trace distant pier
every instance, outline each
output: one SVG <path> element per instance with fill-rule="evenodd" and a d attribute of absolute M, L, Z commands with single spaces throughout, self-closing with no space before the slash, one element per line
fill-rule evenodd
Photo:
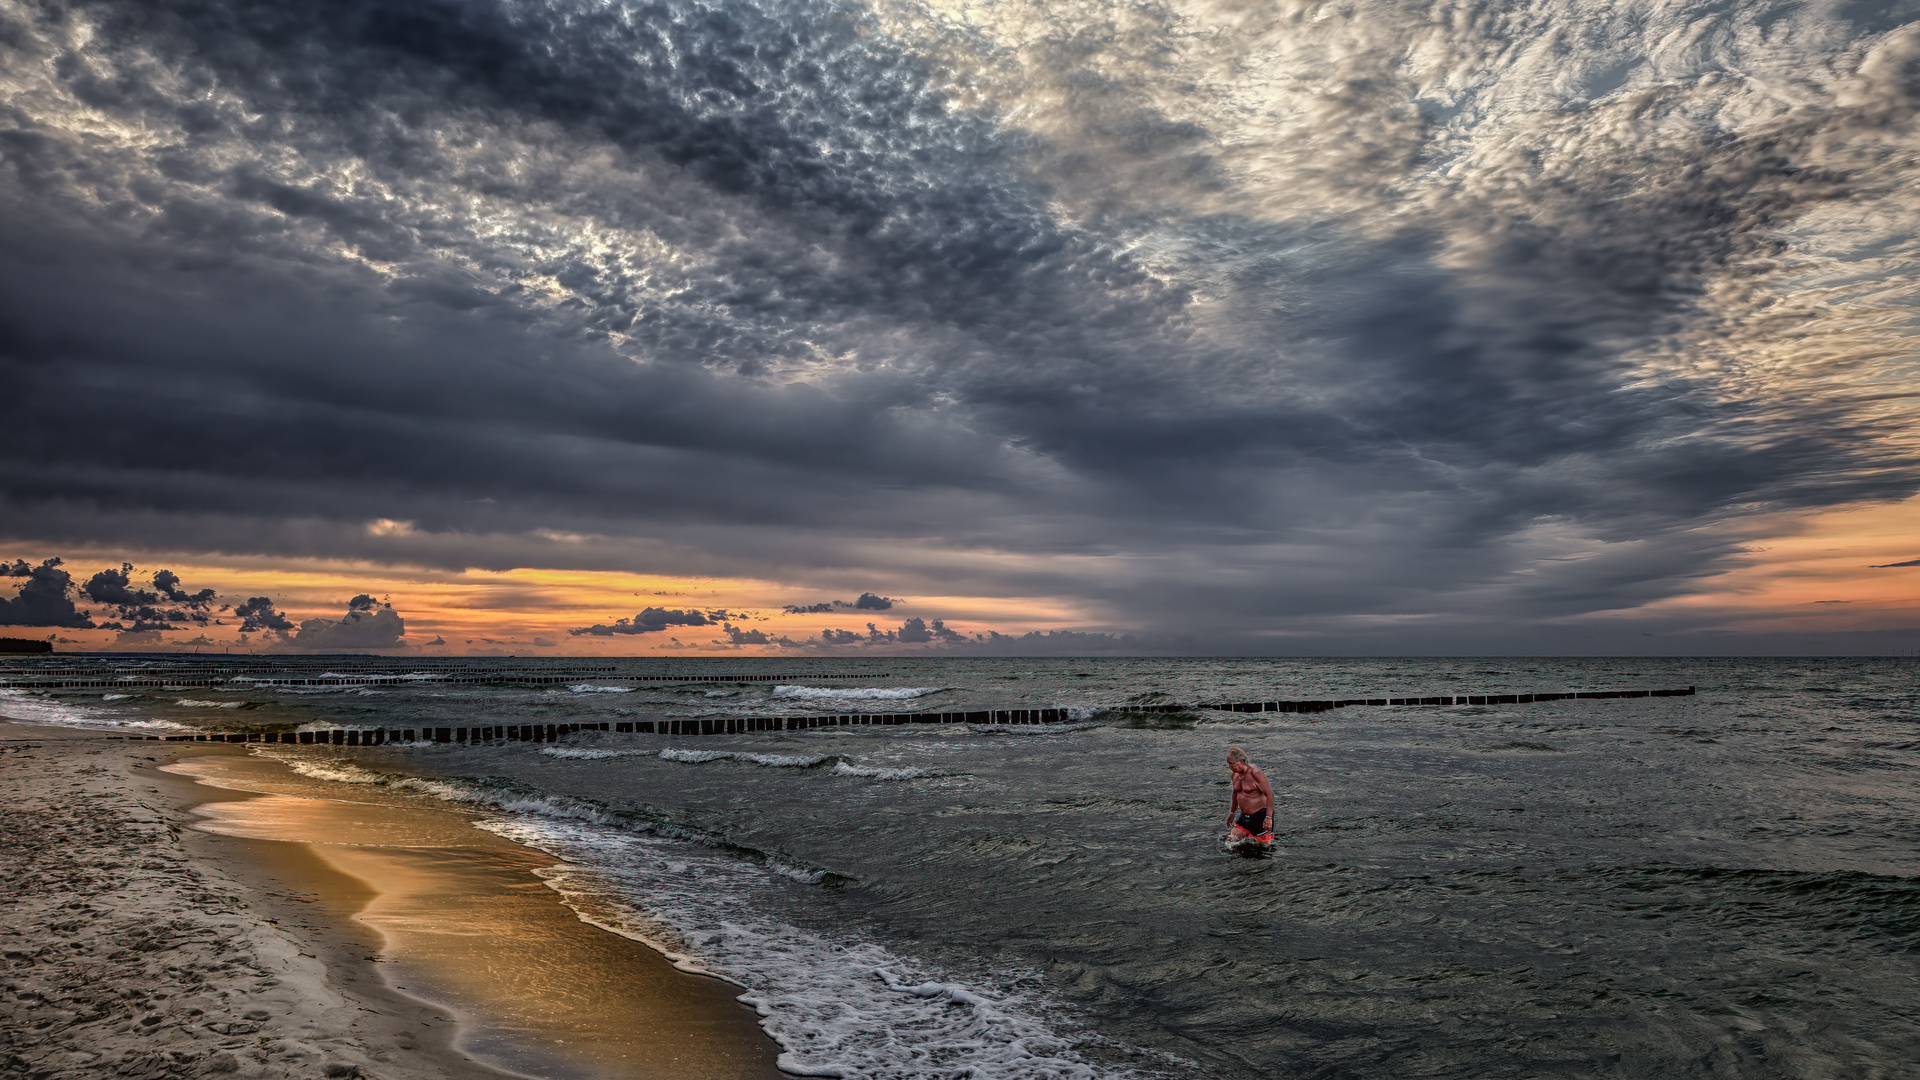
<path fill-rule="evenodd" d="M 874 713 L 773 717 L 737 717 L 581 723 L 398 728 L 339 728 L 271 733 L 211 733 L 176 735 L 123 736 L 128 739 L 350 746 L 428 743 L 447 744 L 481 744 L 505 741 L 552 742 L 581 731 L 689 736 L 795 731 L 846 727 L 921 724 L 1019 725 L 1071 722 L 1072 710 L 1054 708 L 932 712 Z M 1579 699 L 1611 699 L 1694 696 L 1695 687 L 1688 688 L 1547 693 L 1442 695 L 1197 704 L 1123 705 L 1090 710 L 1094 713 L 1177 713 L 1203 710 L 1242 713 L 1319 713 L 1352 706 L 1462 706 L 1516 704 Z"/>

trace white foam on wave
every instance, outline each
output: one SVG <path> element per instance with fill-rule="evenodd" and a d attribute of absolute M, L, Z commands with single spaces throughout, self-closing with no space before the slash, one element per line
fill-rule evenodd
<path fill-rule="evenodd" d="M 327 695 L 372 696 L 383 695 L 383 691 L 374 687 L 353 685 L 333 686 L 302 686 L 278 684 L 263 680 L 252 684 L 247 690 L 269 691 L 276 695 Z"/>
<path fill-rule="evenodd" d="M 0 711 L 11 718 L 26 722 L 68 727 L 95 729 L 194 730 L 189 727 L 172 721 L 128 719 L 97 715 L 80 707 L 38 696 L 25 689 L 0 689 Z"/>
<path fill-rule="evenodd" d="M 238 708 L 246 703 L 243 701 L 228 701 L 224 702 L 182 698 L 175 701 L 175 706 L 193 708 L 218 708 L 225 709 Z"/>
<path fill-rule="evenodd" d="M 772 697 L 805 700 L 903 700 L 917 698 L 944 691 L 947 687 L 900 688 L 818 687 L 782 684 L 774 686 Z"/>
<path fill-rule="evenodd" d="M 584 921 L 651 946 L 684 970 L 718 977 L 744 988 L 739 999 L 757 1009 L 764 1029 L 783 1047 L 777 1065 L 794 1075 L 866 1080 L 919 1077 L 972 1077 L 978 1080 L 1123 1080 L 1147 1074 L 1095 1065 L 1085 1059 L 1029 986 L 1036 982 L 1027 972 L 986 973 L 967 982 L 871 943 L 802 929 L 766 914 L 778 902 L 792 900 L 790 881 L 816 885 L 827 875 L 771 857 L 750 861 L 711 847 L 712 838 L 665 823 L 620 822 L 585 800 L 520 793 L 479 781 L 379 774 L 353 763 L 260 747 L 308 777 L 418 792 L 459 804 L 497 809 L 513 816 L 476 822 L 477 827 L 567 860 L 561 865 L 536 871 Z"/>
<path fill-rule="evenodd" d="M 676 748 L 666 748 L 657 753 L 664 760 L 696 764 L 731 758 L 733 752 L 725 751 L 684 750 Z"/>
<path fill-rule="evenodd" d="M 568 685 L 568 690 L 574 693 L 616 693 L 621 694 L 633 692 L 634 687 L 628 686 L 616 686 L 581 683 Z"/>
<path fill-rule="evenodd" d="M 843 760 L 836 763 L 832 771 L 836 775 L 852 776 L 880 780 L 904 780 L 924 778 L 937 775 L 928 771 L 916 768 L 892 768 L 873 766 L 864 766 Z"/>
<path fill-rule="evenodd" d="M 342 760 L 316 758 L 260 746 L 255 752 L 276 758 L 301 774 L 317 779 L 344 783 L 378 785 L 394 790 L 417 792 L 460 805 L 473 806 L 551 819 L 606 823 L 613 819 L 601 808 L 586 801 L 566 797 L 524 793 L 475 781 L 432 778 L 379 773 Z"/>
<path fill-rule="evenodd" d="M 918 768 L 893 768 L 862 765 L 835 755 L 791 755 L 722 750 L 659 749 L 602 749 L 553 746 L 542 748 L 538 753 L 563 760 L 597 760 L 656 756 L 662 760 L 690 764 L 703 764 L 716 761 L 736 761 L 771 768 L 810 768 L 833 762 L 830 774 L 880 780 L 908 780 L 938 775 Z"/>
<path fill-rule="evenodd" d="M 740 999 L 758 1011 L 763 1028 L 782 1046 L 777 1066 L 794 1075 L 868 1080 L 914 1077 L 972 1077 L 981 1080 L 1087 1080 L 1139 1076 L 1130 1070 L 1095 1065 L 1077 1052 L 1076 1041 L 1047 1016 L 1049 1004 L 1020 985 L 1033 982 L 1027 973 L 1003 972 L 962 980 L 872 943 L 802 929 L 765 913 L 790 896 L 783 878 L 811 881 L 819 875 L 730 857 L 667 838 L 569 822 L 512 820 L 481 822 L 480 827 L 567 861 L 537 872 L 585 921 L 654 947 L 684 970 L 720 977 L 743 988 Z"/>
<path fill-rule="evenodd" d="M 828 876 L 827 872 L 790 864 L 768 855 L 764 860 L 764 865 L 767 870 L 803 884 L 814 885 L 821 884 Z"/>
<path fill-rule="evenodd" d="M 830 755 L 803 756 L 757 753 L 741 751 L 703 750 L 687 750 L 675 748 L 667 748 L 658 751 L 658 756 L 664 760 L 696 764 L 722 760 L 736 760 L 767 767 L 792 767 L 809 768 L 833 759 Z"/>
<path fill-rule="evenodd" d="M 549 746 L 541 749 L 538 753 L 555 758 L 570 760 L 597 760 L 614 758 L 654 756 L 658 751 L 643 749 L 601 749 Z"/>

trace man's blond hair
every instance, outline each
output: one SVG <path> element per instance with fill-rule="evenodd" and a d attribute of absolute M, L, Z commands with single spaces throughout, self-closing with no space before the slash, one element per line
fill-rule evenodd
<path fill-rule="evenodd" d="M 1227 752 L 1227 757 L 1231 760 L 1235 760 L 1245 763 L 1249 761 L 1247 754 L 1240 746 L 1231 746 Z"/>

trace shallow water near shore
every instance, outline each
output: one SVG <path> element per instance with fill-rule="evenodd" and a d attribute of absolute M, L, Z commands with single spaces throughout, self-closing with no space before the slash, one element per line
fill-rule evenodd
<path fill-rule="evenodd" d="M 461 1050 L 501 1068 L 545 1080 L 777 1080 L 773 1049 L 753 1026 L 753 1016 L 734 1000 L 739 988 L 678 973 L 650 951 L 582 925 L 541 883 L 539 875 L 555 861 L 474 827 L 474 816 L 416 796 L 314 780 L 269 759 L 222 756 L 187 759 L 163 770 L 256 797 L 206 802 L 195 809 L 201 830 L 222 835 L 303 845 L 329 867 L 367 885 L 368 899 L 354 917 L 385 939 L 380 959 L 394 988 L 454 1008 L 461 1016 Z"/>
<path fill-rule="evenodd" d="M 496 833 L 566 860 L 541 875 L 584 918 L 742 985 L 793 1069 L 853 1077 L 980 1076 L 1699 1077 L 1902 1076 L 1920 1056 L 1920 806 L 1916 668 L 1894 660 L 1490 660 L 865 660 L 860 679 L 632 687 L 603 677 L 554 687 L 380 686 L 324 695 L 245 691 L 252 715 L 373 724 L 570 722 L 667 717 L 1026 707 L 1076 707 L 1087 721 L 1059 728 L 893 727 L 698 738 L 584 734 L 560 744 L 267 749 L 313 777 L 469 807 Z M 1686 687 L 1699 696 L 1470 707 L 1350 708 L 1312 716 L 1200 714 L 1159 727 L 1097 711 L 1124 702 Z M 1223 853 L 1226 745 L 1244 745 L 1278 793 L 1275 857 L 1239 860 Z M 207 723 L 238 710 L 192 714 L 179 695 L 104 701 L 98 693 L 41 699 L 97 721 Z M 733 661 L 725 669 L 791 671 L 803 661 Z"/>

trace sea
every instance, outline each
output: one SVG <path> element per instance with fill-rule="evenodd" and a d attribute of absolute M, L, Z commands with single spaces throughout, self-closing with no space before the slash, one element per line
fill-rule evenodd
<path fill-rule="evenodd" d="M 1060 724 L 868 726 L 701 737 L 584 731 L 551 743 L 251 747 L 327 784 L 360 785 L 478 811 L 476 825 L 561 859 L 544 880 L 580 917 L 738 985 L 793 1074 L 853 1078 L 1355 1078 L 1893 1078 L 1920 1074 L 1920 667 L 1898 658 L 849 659 L 709 658 L 591 660 L 60 656 L 9 661 L 0 712 L 133 734 L 364 726 L 382 728 L 1033 708 L 1068 710 Z M 1205 702 L 1687 688 L 1695 695 L 1465 706 L 1357 706 L 1310 714 L 1219 712 Z M 1230 745 L 1266 771 L 1276 795 L 1275 852 L 1247 859 L 1225 849 Z M 34 681 L 86 669 L 127 684 L 50 689 Z M 1175 712 L 1121 712 L 1129 703 L 1185 706 Z"/>

